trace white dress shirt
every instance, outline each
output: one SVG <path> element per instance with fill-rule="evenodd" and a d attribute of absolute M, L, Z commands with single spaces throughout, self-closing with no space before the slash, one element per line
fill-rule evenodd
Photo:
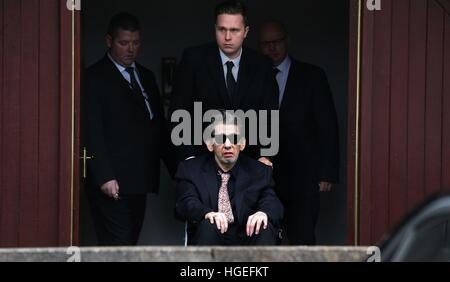
<path fill-rule="evenodd" d="M 276 67 L 279 71 L 276 76 L 276 79 L 278 83 L 279 89 L 279 104 L 281 107 L 281 104 L 283 99 L 284 93 L 286 86 L 290 68 L 291 66 L 291 60 L 289 56 L 285 56 L 287 57 L 277 66 Z"/>
<path fill-rule="evenodd" d="M 237 83 L 239 68 L 242 52 L 242 47 L 239 53 L 239 56 L 234 59 L 229 59 L 231 58 L 227 57 L 225 53 L 219 48 L 220 55 L 223 69 L 224 73 L 225 83 L 226 81 L 227 67 L 226 63 L 229 61 L 231 61 L 234 63 L 234 67 L 232 69 L 232 73 L 235 80 Z"/>
<path fill-rule="evenodd" d="M 153 119 L 153 114 L 149 103 L 148 96 L 145 90 L 140 81 L 140 80 L 135 62 L 134 61 L 130 67 L 133 67 L 136 80 L 138 84 L 141 89 L 142 95 L 144 96 L 146 105 L 151 119 Z M 109 53 L 108 54 L 109 59 L 113 62 L 121 74 L 125 79 L 128 83 L 130 88 L 132 88 L 131 83 L 131 79 L 130 74 L 126 71 L 126 67 L 123 66 L 115 61 Z"/>

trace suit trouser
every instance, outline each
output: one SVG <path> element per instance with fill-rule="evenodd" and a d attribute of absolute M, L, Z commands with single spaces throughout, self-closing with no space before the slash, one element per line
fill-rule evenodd
<path fill-rule="evenodd" d="M 88 189 L 87 195 L 88 197 L 99 246 L 128 246 L 137 244 L 145 215 L 146 201 L 146 194 L 132 195 L 121 195 L 119 201 L 105 195 L 99 189 Z"/>
<path fill-rule="evenodd" d="M 290 181 L 286 179 L 279 178 L 279 181 L 276 185 L 276 191 L 284 207 L 283 230 L 288 240 L 291 245 L 316 245 L 316 240 L 315 229 L 319 214 L 320 204 L 320 195 L 318 183 L 311 181 L 308 182 Z"/>
<path fill-rule="evenodd" d="M 240 226 L 236 224 L 232 224 L 228 226 L 228 230 L 222 235 L 215 224 L 211 224 L 209 220 L 203 220 L 195 225 L 194 231 L 191 233 L 192 239 L 189 239 L 189 245 L 227 245 L 231 246 L 240 245 L 276 245 L 278 234 L 270 221 L 266 230 L 261 227 L 259 234 L 247 238 L 245 226 Z"/>

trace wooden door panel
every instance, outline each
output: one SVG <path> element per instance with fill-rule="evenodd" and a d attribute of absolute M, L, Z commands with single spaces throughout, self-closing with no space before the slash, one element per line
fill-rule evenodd
<path fill-rule="evenodd" d="M 349 107 L 350 111 L 356 109 L 360 113 L 359 168 L 356 178 L 359 189 L 359 243 L 366 245 L 374 244 L 380 240 L 384 234 L 393 228 L 407 212 L 429 196 L 450 189 L 449 172 L 449 145 L 450 126 L 449 87 L 450 49 L 448 45 L 450 34 L 448 9 L 450 5 L 448 0 L 383 0 L 381 10 L 369 11 L 362 0 L 360 71 L 361 79 L 360 96 L 361 108 Z M 348 139 L 354 139 L 355 126 L 351 126 Z M 349 100 L 356 98 L 356 88 L 350 90 Z M 356 224 L 353 215 L 349 214 L 349 221 L 354 228 Z M 351 170 L 348 175 L 353 180 L 356 175 Z M 351 10 L 355 13 L 355 4 Z M 348 193 L 355 193 L 350 188 Z"/>
<path fill-rule="evenodd" d="M 75 115 L 79 87 L 72 90 L 75 83 L 72 66 L 72 12 L 67 9 L 65 1 L 53 0 L 0 0 L 0 22 L 2 33 L 0 51 L 0 174 L 0 247 L 29 247 L 70 245 L 73 241 L 74 226 L 76 226 L 72 211 L 77 205 L 76 198 L 72 198 L 76 191 L 73 179 L 77 179 L 77 170 L 73 159 L 75 154 L 77 121 Z"/>

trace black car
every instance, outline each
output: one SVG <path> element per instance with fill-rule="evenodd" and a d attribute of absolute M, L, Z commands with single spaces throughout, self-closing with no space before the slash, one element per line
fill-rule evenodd
<path fill-rule="evenodd" d="M 409 214 L 390 236 L 389 234 L 381 245 L 381 261 L 386 262 L 408 262 L 412 261 L 435 262 L 450 262 L 450 194 L 432 197 Z"/>

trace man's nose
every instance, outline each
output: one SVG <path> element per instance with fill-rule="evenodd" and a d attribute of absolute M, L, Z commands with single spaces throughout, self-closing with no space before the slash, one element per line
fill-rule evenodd
<path fill-rule="evenodd" d="M 228 149 L 232 147 L 232 144 L 230 140 L 228 139 L 230 138 L 226 138 L 226 140 L 224 144 L 225 148 Z"/>
<path fill-rule="evenodd" d="M 231 41 L 231 32 L 230 31 L 226 31 L 225 36 L 225 40 L 229 41 L 230 39 Z"/>
<path fill-rule="evenodd" d="M 276 47 L 276 43 L 274 42 L 270 42 L 269 45 L 269 50 L 271 51 L 275 51 Z"/>

